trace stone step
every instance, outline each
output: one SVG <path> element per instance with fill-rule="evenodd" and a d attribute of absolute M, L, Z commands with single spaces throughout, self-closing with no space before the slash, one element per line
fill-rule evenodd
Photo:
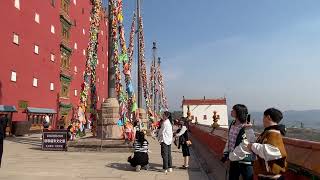
<path fill-rule="evenodd" d="M 68 142 L 68 151 L 75 152 L 91 151 L 116 152 L 132 152 L 133 148 L 131 147 L 133 147 L 131 143 L 126 143 L 125 140 L 103 140 L 93 137 L 88 137 L 86 138 L 76 139 L 76 140 Z"/>
<path fill-rule="evenodd" d="M 131 153 L 133 151 L 132 148 L 118 147 L 119 148 L 115 147 L 111 147 L 113 148 L 107 147 L 102 147 L 102 148 L 99 146 L 92 146 L 90 147 L 68 147 L 68 152 L 100 152 L 117 153 Z"/>

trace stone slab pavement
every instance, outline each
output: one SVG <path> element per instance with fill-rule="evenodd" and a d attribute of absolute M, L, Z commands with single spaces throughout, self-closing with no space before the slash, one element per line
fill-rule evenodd
<path fill-rule="evenodd" d="M 2 168 L 0 168 L 0 180 L 119 180 L 124 180 L 128 179 L 133 180 L 170 180 L 207 180 L 208 176 L 201 167 L 193 151 L 191 149 L 191 155 L 190 170 L 179 169 L 183 164 L 182 152 L 173 145 L 172 148 L 173 163 L 174 167 L 173 172 L 166 175 L 161 171 L 162 167 L 162 159 L 160 155 L 160 145 L 154 139 L 150 138 L 149 139 L 151 153 L 149 153 L 150 167 L 149 171 L 143 170 L 140 172 L 135 172 L 133 168 L 127 163 L 127 158 L 132 153 L 102 152 L 65 152 L 41 151 L 41 142 L 40 135 L 33 135 L 22 137 L 10 137 L 5 140 L 4 145 L 4 152 L 2 162 Z"/>

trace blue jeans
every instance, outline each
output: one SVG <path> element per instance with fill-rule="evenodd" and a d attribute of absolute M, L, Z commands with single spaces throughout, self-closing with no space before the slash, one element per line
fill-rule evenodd
<path fill-rule="evenodd" d="M 230 161 L 229 178 L 229 180 L 239 180 L 240 175 L 241 175 L 243 180 L 253 180 L 253 166 L 251 165 L 239 163 L 238 161 Z"/>
<path fill-rule="evenodd" d="M 280 176 L 279 178 L 275 179 L 264 177 L 258 177 L 258 180 L 285 180 L 284 176 Z"/>

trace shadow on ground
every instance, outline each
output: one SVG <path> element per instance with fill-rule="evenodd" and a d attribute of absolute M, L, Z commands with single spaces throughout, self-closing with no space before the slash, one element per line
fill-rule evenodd
<path fill-rule="evenodd" d="M 9 137 L 4 140 L 9 141 L 17 143 L 24 144 L 41 147 L 42 143 L 42 140 L 38 137 Z"/>
<path fill-rule="evenodd" d="M 172 150 L 172 153 L 181 153 L 181 151 L 179 150 Z"/>
<path fill-rule="evenodd" d="M 42 150 L 42 146 L 38 146 L 40 147 L 32 147 L 28 149 L 35 150 L 44 151 Z"/>
<path fill-rule="evenodd" d="M 128 163 L 111 163 L 107 165 L 104 166 L 111 168 L 123 171 L 135 171 L 135 168 L 133 167 Z M 162 165 L 153 163 L 149 163 L 149 171 L 160 172 L 162 172 Z M 141 169 L 144 170 L 144 168 Z"/>

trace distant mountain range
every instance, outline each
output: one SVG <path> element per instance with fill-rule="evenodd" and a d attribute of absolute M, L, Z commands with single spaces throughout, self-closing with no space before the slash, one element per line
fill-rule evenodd
<path fill-rule="evenodd" d="M 283 120 L 280 122 L 288 127 L 294 127 L 301 128 L 299 127 L 307 128 L 320 129 L 320 110 L 310 110 L 300 111 L 288 110 L 290 111 L 285 111 L 283 112 L 284 116 Z M 262 125 L 262 122 L 263 112 L 250 112 L 251 116 L 251 121 L 256 125 Z M 229 115 L 229 119 L 231 120 L 231 118 Z"/>

